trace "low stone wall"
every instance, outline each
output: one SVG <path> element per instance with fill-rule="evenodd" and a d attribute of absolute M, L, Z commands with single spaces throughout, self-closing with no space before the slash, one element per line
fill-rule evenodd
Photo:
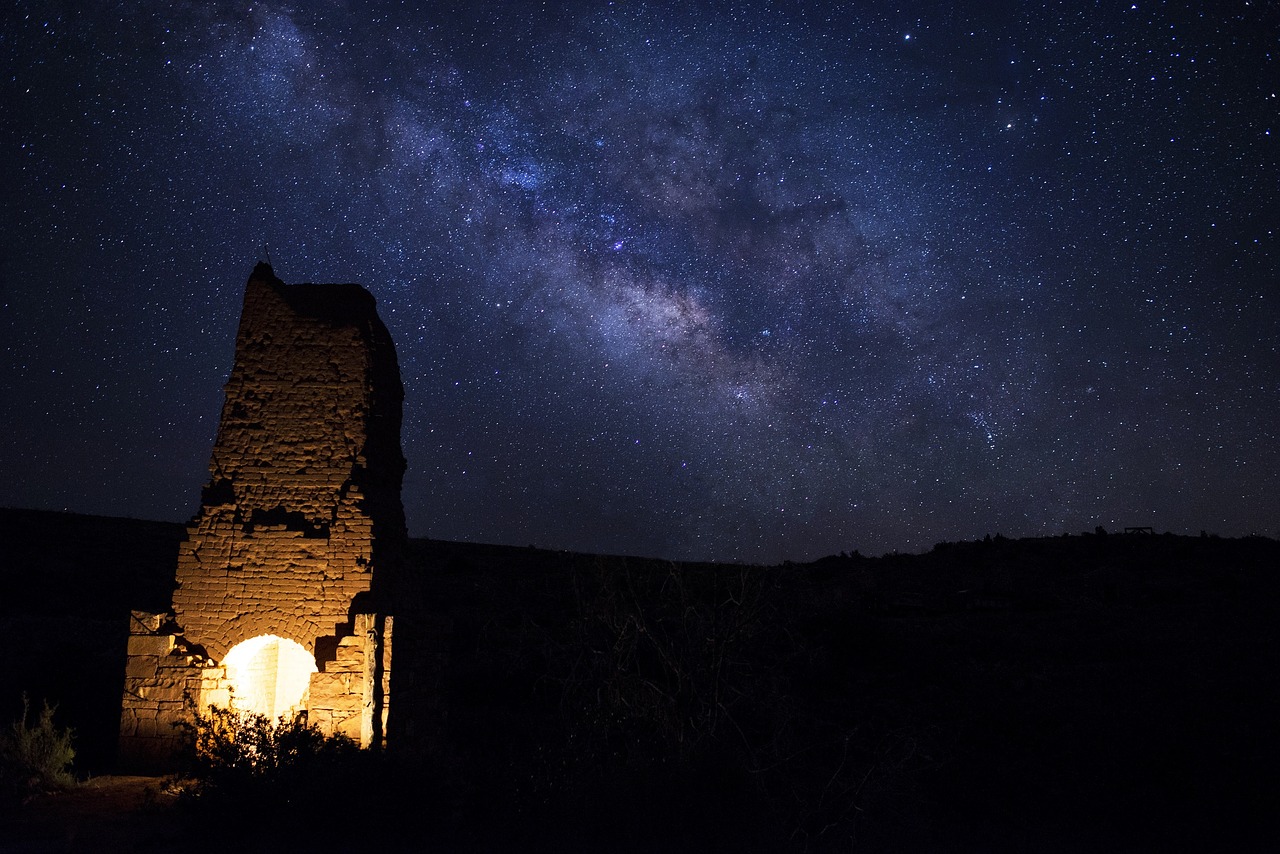
<path fill-rule="evenodd" d="M 118 765 L 122 771 L 155 772 L 170 770 L 182 739 L 181 724 L 191 721 L 191 710 L 210 704 L 229 705 L 230 697 L 224 669 L 188 647 L 179 635 L 173 632 L 172 615 L 133 610 L 130 617 L 126 672 L 122 703 Z"/>

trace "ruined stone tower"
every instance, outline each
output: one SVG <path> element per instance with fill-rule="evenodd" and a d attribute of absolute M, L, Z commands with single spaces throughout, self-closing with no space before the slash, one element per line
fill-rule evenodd
<path fill-rule="evenodd" d="M 304 711 L 324 732 L 349 734 L 367 744 L 381 742 L 388 707 L 391 631 L 384 590 L 399 571 L 406 536 L 400 490 L 405 465 L 399 442 L 403 393 L 392 339 L 376 313 L 374 297 L 358 285 L 284 285 L 266 264 L 257 265 L 247 284 L 232 370 L 210 464 L 211 477 L 179 555 L 171 615 L 134 613 L 121 724 L 121 761 L 136 766 L 159 763 L 173 749 L 172 723 L 183 715 L 184 694 L 203 707 L 211 703 L 280 717 Z"/>

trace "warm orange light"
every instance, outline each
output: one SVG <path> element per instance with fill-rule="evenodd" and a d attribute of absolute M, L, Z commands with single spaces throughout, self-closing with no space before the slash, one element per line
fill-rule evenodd
<path fill-rule="evenodd" d="M 235 710 L 265 715 L 273 721 L 281 717 L 288 719 L 304 708 L 311 675 L 317 671 L 314 657 L 296 642 L 272 635 L 263 635 L 241 642 L 228 652 L 223 662 L 232 691 L 232 706 Z"/>

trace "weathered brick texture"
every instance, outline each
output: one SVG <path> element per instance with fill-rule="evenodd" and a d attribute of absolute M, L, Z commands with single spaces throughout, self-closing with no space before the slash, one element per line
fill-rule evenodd
<path fill-rule="evenodd" d="M 120 731 L 120 765 L 132 771 L 165 771 L 179 745 L 180 733 L 176 725 L 185 718 L 189 705 L 202 701 L 214 703 L 226 696 L 225 670 L 192 649 L 176 635 L 168 615 L 134 611 L 131 616 Z"/>
<path fill-rule="evenodd" d="M 367 744 L 381 739 L 388 705 L 390 636 L 384 590 L 399 573 L 406 536 L 400 492 L 405 464 L 399 441 L 403 394 L 393 342 L 377 314 L 373 297 L 358 285 L 285 285 L 266 264 L 258 264 L 247 284 L 232 370 L 200 509 L 178 554 L 172 625 L 162 626 L 163 616 L 136 614 L 129 649 L 121 734 L 122 756 L 163 756 L 184 694 L 204 705 L 227 697 L 228 685 L 217 665 L 236 644 L 264 634 L 295 641 L 317 657 L 317 667 L 305 700 L 313 720 L 329 732 L 347 732 Z"/>
<path fill-rule="evenodd" d="M 373 573 L 395 574 L 405 535 L 400 493 L 404 464 L 399 435 L 403 394 L 393 344 L 368 292 L 356 285 L 284 285 L 266 265 L 259 265 L 248 282 L 232 370 L 201 508 L 179 556 L 174 612 L 187 637 L 218 659 L 239 640 L 267 633 L 294 640 L 314 653 L 317 639 L 333 635 L 349 623 L 354 599 L 371 593 Z"/>

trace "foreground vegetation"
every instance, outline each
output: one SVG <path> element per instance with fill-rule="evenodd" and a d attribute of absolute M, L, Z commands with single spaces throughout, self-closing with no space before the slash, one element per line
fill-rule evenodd
<path fill-rule="evenodd" d="M 22 712 L 6 729 L 0 732 L 0 805 L 17 803 L 36 794 L 64 789 L 74 784 L 75 780 L 70 771 L 75 755 L 73 731 L 54 723 L 56 708 L 44 702 L 40 711 L 32 715 L 28 697 L 24 694 L 22 698 Z"/>

